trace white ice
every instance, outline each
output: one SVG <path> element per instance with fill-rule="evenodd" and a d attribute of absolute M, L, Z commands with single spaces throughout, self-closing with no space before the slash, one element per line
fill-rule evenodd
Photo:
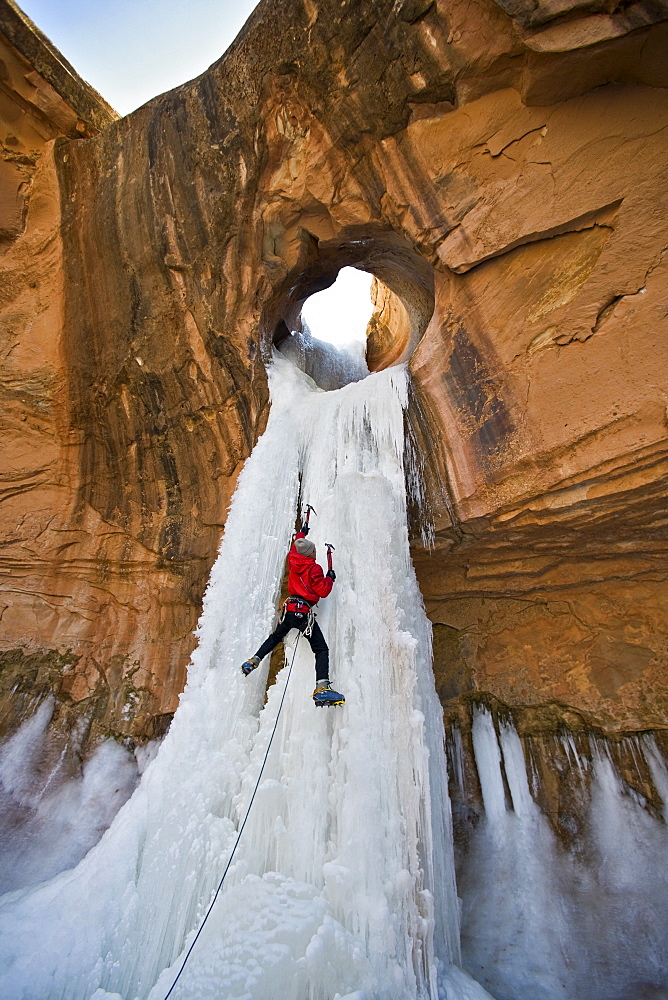
<path fill-rule="evenodd" d="M 464 967 L 499 1000 L 659 1000 L 668 996 L 668 873 L 668 832 L 665 824 L 624 784 L 604 749 L 593 744 L 591 796 L 586 825 L 573 839 L 578 849 L 565 851 L 531 794 L 522 744 L 511 723 L 496 723 L 484 707 L 474 711 L 472 742 L 486 812 L 472 834 L 458 884 L 463 899 L 462 946 Z M 636 750 L 649 764 L 656 790 L 668 801 L 668 772 L 654 741 L 647 736 Z M 586 769 L 573 744 L 573 780 L 581 785 Z"/>
<path fill-rule="evenodd" d="M 55 706 L 53 697 L 48 697 L 0 749 L 0 892 L 40 882 L 77 863 L 99 839 L 137 785 L 138 767 L 132 754 L 111 738 L 99 745 L 77 773 L 73 773 L 72 757 L 66 741 L 59 747 L 50 740 L 48 729 Z"/>
<path fill-rule="evenodd" d="M 459 934 L 441 713 L 431 671 L 430 632 L 409 555 L 403 461 L 403 410 L 406 400 L 406 373 L 398 368 L 326 394 L 286 361 L 277 359 L 270 374 L 272 405 L 268 428 L 243 469 L 208 588 L 187 685 L 169 733 L 138 787 L 102 839 L 78 866 L 35 888 L 10 893 L 0 901 L 0 996 L 6 1000 L 163 1000 L 213 894 L 244 817 L 275 723 L 276 733 L 249 820 L 220 895 L 172 996 L 181 1000 L 343 1000 L 436 1000 L 439 991 L 448 1000 L 479 1000 L 488 995 L 457 967 Z M 271 630 L 302 478 L 302 498 L 317 509 L 311 536 L 324 563 L 324 542 L 334 542 L 337 580 L 332 596 L 319 604 L 319 621 L 331 647 L 333 683 L 347 698 L 343 708 L 322 710 L 312 705 L 313 656 L 301 639 L 282 712 L 275 721 L 288 670 L 284 668 L 265 698 L 268 663 L 245 679 L 238 667 Z"/>
<path fill-rule="evenodd" d="M 302 331 L 294 331 L 280 343 L 280 354 L 291 361 L 298 369 L 305 373 L 315 382 L 316 386 L 324 390 L 334 390 L 366 378 L 369 374 L 365 353 L 366 342 L 352 341 L 334 351 L 330 343 L 315 336 L 305 321 Z"/>

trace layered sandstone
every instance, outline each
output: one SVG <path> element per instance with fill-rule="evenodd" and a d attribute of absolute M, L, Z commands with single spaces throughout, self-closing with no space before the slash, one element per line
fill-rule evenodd
<path fill-rule="evenodd" d="M 264 0 L 226 56 L 206 73 L 89 138 L 47 142 L 31 184 L 25 228 L 16 227 L 0 264 L 7 393 L 2 618 L 8 691 L 27 670 L 40 690 L 55 689 L 64 714 L 77 710 L 105 731 L 141 739 L 159 730 L 182 689 L 201 599 L 238 471 L 265 423 L 268 398 L 264 365 L 272 343 L 297 326 L 301 303 L 348 263 L 372 271 L 378 280 L 369 356 L 375 368 L 410 356 L 415 392 L 408 423 L 427 487 L 420 516 L 434 518 L 432 547 L 415 544 L 415 565 L 436 632 L 436 679 L 449 713 L 473 692 L 484 692 L 512 705 L 552 705 L 613 731 L 666 725 L 665 635 L 666 320 L 667 6 L 639 3 L 615 13 L 598 3 L 522 4 L 313 0 Z M 8 697 L 5 710 L 13 720 L 24 710 Z"/>
<path fill-rule="evenodd" d="M 23 228 L 35 167 L 46 143 L 60 136 L 79 138 L 95 135 L 119 116 L 76 72 L 53 45 L 11 0 L 4 0 L 0 7 L 0 195 L 0 250 L 19 235 Z"/>

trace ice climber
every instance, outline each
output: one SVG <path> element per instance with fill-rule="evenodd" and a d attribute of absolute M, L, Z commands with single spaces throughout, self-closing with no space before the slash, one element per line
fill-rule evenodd
<path fill-rule="evenodd" d="M 333 690 L 329 678 L 329 650 L 322 632 L 316 620 L 313 609 L 320 599 L 329 596 L 337 575 L 331 565 L 325 575 L 316 561 L 316 548 L 314 543 L 306 538 L 309 528 L 308 519 L 303 523 L 301 531 L 295 535 L 288 557 L 288 597 L 284 604 L 279 624 L 272 634 L 262 643 L 257 652 L 242 664 L 241 669 L 246 677 L 259 665 L 262 659 L 278 645 L 292 629 L 296 628 L 305 635 L 315 656 L 316 685 L 312 696 L 316 706 L 342 705 L 345 700 L 343 695 Z"/>

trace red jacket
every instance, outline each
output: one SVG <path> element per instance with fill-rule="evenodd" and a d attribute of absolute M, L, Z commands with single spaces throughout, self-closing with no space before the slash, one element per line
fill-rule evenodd
<path fill-rule="evenodd" d="M 322 570 L 313 557 L 307 557 L 298 553 L 293 542 L 288 557 L 289 574 L 288 579 L 288 591 L 290 595 L 302 597 L 315 605 L 321 597 L 326 597 L 330 594 L 334 582 L 331 578 L 324 575 Z M 295 540 L 306 537 L 302 531 L 295 535 Z"/>

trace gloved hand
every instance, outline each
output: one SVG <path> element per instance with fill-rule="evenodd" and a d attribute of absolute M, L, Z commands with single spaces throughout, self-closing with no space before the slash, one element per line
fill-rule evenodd
<path fill-rule="evenodd" d="M 301 527 L 301 531 L 305 536 L 308 535 L 309 530 L 309 526 L 308 522 L 304 522 Z"/>
<path fill-rule="evenodd" d="M 333 569 L 329 569 L 326 574 L 326 576 L 330 578 L 334 581 L 336 580 L 336 575 L 334 570 Z"/>

